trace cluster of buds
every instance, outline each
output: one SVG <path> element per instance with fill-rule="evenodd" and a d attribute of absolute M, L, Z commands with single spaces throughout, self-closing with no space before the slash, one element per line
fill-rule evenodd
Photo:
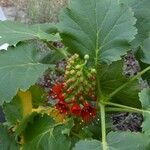
<path fill-rule="evenodd" d="M 90 69 L 87 67 L 85 62 L 86 62 L 89 56 L 87 55 L 85 55 L 85 61 L 81 59 L 80 59 L 78 54 L 76 54 L 69 58 L 68 60 L 65 73 L 64 90 L 65 96 L 65 101 L 68 102 L 72 101 L 75 99 L 82 102 L 84 100 L 82 99 L 92 100 L 96 100 L 95 94 L 96 82 L 96 71 L 94 68 L 90 68 Z"/>
<path fill-rule="evenodd" d="M 61 112 L 59 113 L 64 113 L 80 117 L 86 122 L 89 122 L 92 118 L 96 116 L 96 110 L 94 106 L 90 103 L 96 101 L 96 92 L 95 94 L 96 88 L 96 70 L 93 68 L 88 68 L 86 64 L 89 57 L 88 55 L 85 55 L 84 60 L 80 59 L 78 54 L 74 55 L 68 59 L 66 68 L 65 72 L 64 81 L 63 83 L 56 83 L 52 89 L 51 93 L 50 94 L 55 97 L 58 101 L 58 103 L 54 106 Z"/>

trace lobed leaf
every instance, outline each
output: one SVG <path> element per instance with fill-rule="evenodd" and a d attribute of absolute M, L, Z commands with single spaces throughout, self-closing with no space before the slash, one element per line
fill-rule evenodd
<path fill-rule="evenodd" d="M 12 45 L 16 45 L 18 42 L 23 41 L 37 39 L 49 41 L 60 41 L 60 38 L 58 34 L 51 34 L 49 33 L 51 28 L 54 30 L 54 25 L 50 24 L 43 24 L 29 25 L 31 26 L 22 23 L 9 21 L 0 21 L 0 45 L 7 43 L 11 46 Z"/>
<path fill-rule="evenodd" d="M 150 85 L 150 71 L 146 72 L 142 77 L 145 81 L 146 80 L 147 84 L 148 83 L 147 87 L 148 86 Z M 148 66 L 149 65 L 142 63 L 144 64 L 140 63 L 141 66 L 139 66 L 143 69 L 147 68 Z"/>
<path fill-rule="evenodd" d="M 147 38 L 147 40 L 146 38 L 142 44 L 144 46 L 141 46 L 139 50 L 138 50 L 136 54 L 137 56 L 137 60 L 138 60 L 140 65 L 140 69 L 143 70 L 150 66 L 150 38 Z M 142 79 L 146 80 L 149 84 L 150 86 L 150 70 L 148 71 L 144 74 L 142 75 Z"/>
<path fill-rule="evenodd" d="M 19 150 L 20 148 L 19 149 L 19 144 L 17 144 L 17 142 L 15 140 L 15 135 L 14 137 L 13 133 L 9 133 L 8 128 L 7 130 L 7 126 L 4 126 L 0 124 L 0 149 L 3 150 Z"/>
<path fill-rule="evenodd" d="M 28 121 L 24 127 L 22 134 L 23 135 L 25 144 L 23 146 L 23 150 L 31 150 L 35 149 L 38 150 L 45 149 L 43 150 L 49 149 L 66 150 L 70 150 L 71 143 L 69 138 L 67 135 L 72 127 L 72 122 L 69 122 L 65 124 L 67 125 L 60 124 L 56 124 L 54 120 L 49 116 L 45 114 L 44 115 L 38 114 L 37 114 L 32 117 L 31 115 L 31 121 L 29 117 Z"/>
<path fill-rule="evenodd" d="M 108 150 L 149 150 L 150 146 L 150 141 L 146 135 L 140 133 L 122 132 L 110 132 L 107 137 L 108 142 L 107 145 Z M 78 142 L 73 149 L 74 150 L 103 150 L 101 141 L 96 140 L 82 140 Z"/>
<path fill-rule="evenodd" d="M 38 59 L 37 60 L 36 55 L 38 52 L 33 44 L 22 44 L 14 48 L 9 48 L 9 50 L 4 53 L 1 53 L 0 56 L 0 95 L 1 97 L 0 102 L 6 101 L 9 102 L 16 94 L 18 90 L 18 89 L 23 90 L 27 90 L 32 84 L 33 86 L 38 79 L 38 78 L 42 76 L 44 71 L 50 67 L 53 67 L 53 65 L 44 64 L 40 63 Z"/>
<path fill-rule="evenodd" d="M 19 96 L 19 93 L 13 98 L 11 102 L 7 103 L 5 103 L 3 104 L 3 108 L 7 122 L 11 124 L 11 125 L 15 125 L 17 122 L 22 120 L 25 116 L 29 115 L 32 111 L 32 102 L 31 93 L 27 92 L 23 92 L 25 93 L 21 94 L 25 96 L 23 98 L 20 94 Z"/>
<path fill-rule="evenodd" d="M 143 113 L 144 117 L 144 121 L 142 125 L 143 129 L 143 131 L 145 134 L 146 135 L 150 136 L 150 88 L 146 88 L 148 89 L 143 89 L 139 95 L 140 99 L 143 109 L 147 111 L 148 112 L 145 112 Z"/>
<path fill-rule="evenodd" d="M 47 99 L 47 94 L 42 87 L 41 87 L 36 84 L 36 85 L 31 86 L 29 90 L 31 94 L 32 98 L 32 104 L 33 108 L 36 108 L 45 104 L 45 100 Z"/>
<path fill-rule="evenodd" d="M 108 143 L 108 144 L 110 148 L 110 150 L 115 150 L 113 149 L 120 150 L 149 150 L 150 148 L 150 142 L 149 138 L 145 135 L 141 133 L 129 132 L 111 132 L 107 135 Z"/>
<path fill-rule="evenodd" d="M 100 78 L 101 89 L 104 95 L 105 94 L 107 96 L 119 87 L 124 84 L 130 80 L 130 78 L 125 77 L 122 72 L 123 72 L 123 62 L 121 61 L 116 61 L 118 62 L 114 62 L 110 65 L 103 65 L 101 68 L 102 75 L 101 73 Z M 141 107 L 141 103 L 140 105 L 138 94 L 140 90 L 138 80 L 135 80 L 135 81 L 129 84 L 130 85 L 126 87 L 119 92 L 117 94 L 113 96 L 112 101 L 117 103 L 134 107 Z"/>
<path fill-rule="evenodd" d="M 58 28 L 61 33 L 61 36 L 64 43 L 73 53 L 78 53 L 82 56 L 89 54 L 93 61 L 97 61 L 110 63 L 120 59 L 120 56 L 124 55 L 130 48 L 129 43 L 133 40 L 136 33 L 136 29 L 133 25 L 135 24 L 136 20 L 133 16 L 132 10 L 125 5 L 118 2 L 118 0 L 81 0 L 83 1 L 77 0 L 70 0 L 69 7 L 64 10 L 61 14 L 60 19 L 60 23 L 58 24 Z"/>
<path fill-rule="evenodd" d="M 135 39 L 133 43 L 135 47 L 139 46 L 140 43 L 144 41 L 144 39 L 145 39 L 149 36 L 150 30 L 150 5 L 150 1 L 148 0 L 120 0 L 120 2 L 127 4 L 132 7 L 133 10 L 135 14 L 135 16 L 137 19 L 137 21 L 136 26 L 138 30 L 138 34 L 137 34 Z"/>
<path fill-rule="evenodd" d="M 57 63 L 59 61 L 67 58 L 68 52 L 67 54 L 67 50 L 62 48 L 62 49 L 55 50 L 51 50 L 48 52 L 41 58 L 41 62 L 44 63 L 49 64 L 53 63 Z"/>
<path fill-rule="evenodd" d="M 147 64 L 150 64 L 150 37 L 148 38 L 145 40 L 144 39 L 142 51 L 143 53 L 143 58 L 142 56 L 141 61 Z"/>
<path fill-rule="evenodd" d="M 19 122 L 23 120 L 24 118 L 32 113 L 33 109 L 33 108 L 37 108 L 39 105 L 43 105 L 46 99 L 46 95 L 44 90 L 40 87 L 36 85 L 32 86 L 31 85 L 30 89 L 24 92 L 20 91 L 17 94 L 12 100 L 11 102 L 7 103 L 6 102 L 3 104 L 3 108 L 7 122 L 8 122 L 12 125 L 15 125 L 19 120 Z"/>

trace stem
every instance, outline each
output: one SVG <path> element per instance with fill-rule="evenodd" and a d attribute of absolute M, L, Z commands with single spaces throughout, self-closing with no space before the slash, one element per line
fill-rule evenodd
<path fill-rule="evenodd" d="M 129 111 L 133 111 L 139 113 L 150 113 L 150 111 L 146 110 L 142 110 L 142 109 L 135 108 L 128 106 L 118 104 L 110 102 L 101 102 L 105 105 L 109 105 L 118 107 L 123 108 Z"/>
<path fill-rule="evenodd" d="M 150 70 L 150 66 L 146 68 L 140 72 L 135 76 L 133 77 L 127 82 L 112 92 L 109 96 L 109 97 L 113 97 L 115 95 L 129 84 L 141 76 L 145 73 Z"/>
<path fill-rule="evenodd" d="M 72 131 L 71 130 L 71 134 L 79 138 L 80 139 L 82 139 L 82 137 L 78 134 Z"/>
<path fill-rule="evenodd" d="M 110 107 L 106 107 L 105 111 L 108 112 L 125 112 L 138 113 L 143 113 L 138 111 L 132 110 L 131 110 L 123 108 Z"/>
<path fill-rule="evenodd" d="M 103 150 L 107 150 L 107 146 L 106 135 L 106 129 L 105 116 L 105 105 L 101 103 L 99 103 L 100 108 L 101 112 L 101 123 L 102 137 L 102 144 Z"/>
<path fill-rule="evenodd" d="M 60 53 L 66 58 L 68 58 L 67 54 L 63 53 L 61 49 L 56 48 L 54 45 L 49 42 L 45 42 L 49 48 L 53 49 Z"/>

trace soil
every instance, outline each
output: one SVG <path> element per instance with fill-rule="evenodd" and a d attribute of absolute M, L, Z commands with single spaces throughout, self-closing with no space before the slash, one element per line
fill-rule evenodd
<path fill-rule="evenodd" d="M 13 1 L 11 0 L 1 0 L 0 3 L 0 5 L 5 7 L 12 6 L 13 5 Z"/>
<path fill-rule="evenodd" d="M 27 22 L 28 21 L 27 19 L 27 15 L 25 11 L 26 5 L 25 0 L 2 0 L 0 3 L 0 4 L 5 15 L 8 20 L 15 21 Z"/>
<path fill-rule="evenodd" d="M 43 1 L 37 0 L 0 0 L 0 5 L 2 8 L 8 20 L 17 21 L 19 21 L 25 23 L 31 23 L 29 24 L 36 23 L 54 22 L 58 22 L 58 18 L 59 12 L 61 8 L 67 5 L 67 1 L 69 0 L 47 0 Z M 49 5 L 46 4 L 49 3 Z"/>

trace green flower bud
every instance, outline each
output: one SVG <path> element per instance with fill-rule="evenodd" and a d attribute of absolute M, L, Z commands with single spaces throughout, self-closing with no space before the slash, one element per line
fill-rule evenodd
<path fill-rule="evenodd" d="M 74 68 L 78 70 L 79 68 L 80 70 L 82 66 L 80 65 L 78 65 Z"/>
<path fill-rule="evenodd" d="M 81 78 L 79 79 L 82 84 L 84 82 L 84 78 L 83 77 L 79 77 Z"/>
<path fill-rule="evenodd" d="M 86 86 L 88 85 L 88 81 L 84 80 L 83 84 Z"/>
<path fill-rule="evenodd" d="M 89 59 L 89 55 L 86 54 L 84 57 L 85 60 L 88 60 Z"/>
<path fill-rule="evenodd" d="M 65 75 L 69 75 L 70 73 L 71 72 L 67 71 L 66 70 Z"/>
<path fill-rule="evenodd" d="M 82 74 L 82 72 L 80 71 L 79 72 L 78 70 L 77 75 L 79 78 Z"/>
<path fill-rule="evenodd" d="M 75 63 L 74 60 L 72 60 L 69 62 L 71 66 L 72 65 Z"/>
<path fill-rule="evenodd" d="M 89 78 L 91 78 L 92 74 L 91 76 L 91 73 L 88 73 L 87 76 Z"/>
<path fill-rule="evenodd" d="M 71 70 L 70 73 L 72 76 L 75 72 L 75 70 Z"/>
<path fill-rule="evenodd" d="M 94 69 L 91 69 L 91 73 L 95 73 L 94 74 L 96 73 L 96 69 L 92 68 Z"/>
<path fill-rule="evenodd" d="M 70 82 L 73 83 L 77 80 L 75 79 L 74 77 L 70 79 Z"/>
<path fill-rule="evenodd" d="M 80 56 L 77 54 L 75 54 L 74 57 L 77 58 Z"/>
<path fill-rule="evenodd" d="M 66 70 L 69 70 L 70 69 L 70 65 L 67 65 L 66 68 Z"/>

